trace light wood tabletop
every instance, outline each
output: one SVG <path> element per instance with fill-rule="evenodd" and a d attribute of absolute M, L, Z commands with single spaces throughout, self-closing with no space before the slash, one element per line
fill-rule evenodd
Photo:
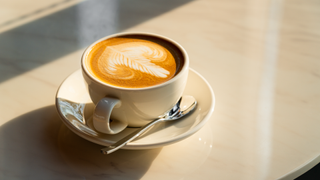
<path fill-rule="evenodd" d="M 8 180 L 33 179 L 62 179 L 66 180 L 85 179 L 198 180 L 256 180 L 293 179 L 299 176 L 320 162 L 320 2 L 312 0 L 205 0 L 136 0 L 85 0 L 0 0 L 0 179 Z M 62 122 L 56 110 L 55 96 L 60 85 L 68 76 L 80 68 L 80 58 L 85 48 L 98 39 L 116 33 L 133 31 L 151 32 L 166 36 L 180 43 L 189 54 L 191 68 L 207 80 L 215 94 L 215 108 L 207 123 L 195 134 L 179 142 L 159 148 L 144 150 L 121 150 L 109 155 L 100 154 L 101 146 L 86 140 L 73 133 Z"/>

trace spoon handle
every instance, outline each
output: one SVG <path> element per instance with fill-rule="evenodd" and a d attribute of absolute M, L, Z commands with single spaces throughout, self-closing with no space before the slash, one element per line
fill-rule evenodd
<path fill-rule="evenodd" d="M 102 149 L 101 150 L 102 153 L 105 154 L 109 154 L 119 149 L 139 136 L 151 127 L 158 123 L 159 122 L 163 121 L 165 119 L 159 118 L 161 119 L 157 119 L 153 121 L 152 121 L 144 126 L 138 129 L 120 140 L 113 144 L 109 146 Z"/>

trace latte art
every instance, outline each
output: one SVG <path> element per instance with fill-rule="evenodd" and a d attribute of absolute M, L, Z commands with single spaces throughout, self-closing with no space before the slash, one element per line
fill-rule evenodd
<path fill-rule="evenodd" d="M 132 36 L 123 36 L 110 38 L 99 42 L 92 46 L 89 52 L 86 56 L 88 69 L 93 76 L 103 82 L 111 85 L 126 88 L 140 88 L 157 85 L 165 82 L 174 77 L 177 72 L 179 72 L 184 62 L 181 53 L 176 46 L 160 38 L 148 36 L 134 35 Z"/>
<path fill-rule="evenodd" d="M 155 62 L 160 62 L 166 60 L 167 54 L 164 48 L 156 44 L 153 44 L 149 42 L 139 42 L 141 43 L 133 42 L 130 42 L 122 44 L 113 46 L 107 46 L 103 52 L 98 60 L 98 66 L 100 71 L 106 76 L 113 76 L 113 78 L 122 79 L 132 79 L 135 75 L 135 69 L 141 73 L 146 73 L 156 77 L 162 78 L 166 78 L 170 73 L 169 71 L 154 63 Z M 126 71 L 123 70 L 125 65 Z"/>

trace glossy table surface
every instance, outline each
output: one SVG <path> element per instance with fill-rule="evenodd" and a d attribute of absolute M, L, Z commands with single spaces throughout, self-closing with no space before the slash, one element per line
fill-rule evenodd
<path fill-rule="evenodd" d="M 129 179 L 178 180 L 211 179 L 228 180 L 293 179 L 305 172 L 320 161 L 320 60 L 320 2 L 311 0 L 228 0 L 224 1 L 218 0 L 140 0 L 136 1 L 122 0 L 89 0 L 85 1 L 67 0 L 0 0 L 0 179 L 71 179 Z M 206 125 L 192 136 L 177 143 L 160 148 L 145 150 L 121 150 L 109 155 L 99 154 L 101 146 L 85 140 L 71 132 L 60 120 L 55 107 L 55 95 L 59 86 L 65 78 L 80 67 L 79 61 L 84 48 L 99 38 L 116 32 L 144 31 L 162 34 L 175 40 L 185 47 L 190 57 L 190 67 L 201 74 L 209 83 L 214 91 L 216 99 L 215 110 Z"/>

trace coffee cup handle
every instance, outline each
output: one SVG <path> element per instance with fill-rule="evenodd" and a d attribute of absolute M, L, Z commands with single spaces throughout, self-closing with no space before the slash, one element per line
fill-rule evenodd
<path fill-rule="evenodd" d="M 128 124 L 127 123 L 116 120 L 112 120 L 110 119 L 111 113 L 113 109 L 121 106 L 121 102 L 120 100 L 115 98 L 105 97 L 100 100 L 97 104 L 94 111 L 93 118 L 93 125 L 96 130 L 102 133 L 109 134 L 116 134 L 120 132 L 126 128 Z"/>

